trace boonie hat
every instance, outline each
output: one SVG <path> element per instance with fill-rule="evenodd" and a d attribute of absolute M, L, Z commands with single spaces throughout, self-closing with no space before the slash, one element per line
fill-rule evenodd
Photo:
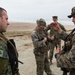
<path fill-rule="evenodd" d="M 38 25 L 42 27 L 46 27 L 46 23 L 44 19 L 40 18 L 40 19 L 36 21 L 37 25 Z"/>
<path fill-rule="evenodd" d="M 75 15 L 75 8 L 74 6 L 71 10 L 71 15 L 68 15 L 68 18 L 70 18 Z"/>

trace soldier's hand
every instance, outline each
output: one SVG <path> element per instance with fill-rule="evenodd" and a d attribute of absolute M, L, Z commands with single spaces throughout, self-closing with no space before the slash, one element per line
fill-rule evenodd
<path fill-rule="evenodd" d="M 53 26 L 57 24 L 55 22 L 51 22 L 50 25 Z"/>
<path fill-rule="evenodd" d="M 53 22 L 50 24 L 53 29 L 57 31 L 61 31 L 62 30 L 58 23 L 57 22 Z"/>
<path fill-rule="evenodd" d="M 49 38 L 52 40 L 54 40 L 54 35 L 53 35 Z"/>
<path fill-rule="evenodd" d="M 47 38 L 45 37 L 44 36 L 44 41 L 47 42 Z"/>
<path fill-rule="evenodd" d="M 55 55 L 56 54 L 60 52 L 60 48 L 58 44 L 57 47 L 55 51 Z"/>

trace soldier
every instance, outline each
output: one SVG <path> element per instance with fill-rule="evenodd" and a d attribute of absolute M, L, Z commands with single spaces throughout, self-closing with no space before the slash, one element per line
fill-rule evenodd
<path fill-rule="evenodd" d="M 47 74 L 48 75 L 53 75 L 51 70 L 49 66 L 48 57 L 47 50 L 48 52 L 50 45 L 49 47 L 49 42 L 47 41 L 48 39 L 47 40 L 47 35 L 44 29 L 46 27 L 46 23 L 44 19 L 40 18 L 42 19 L 37 20 L 37 23 L 36 21 L 37 25 L 35 29 L 32 33 L 31 36 L 33 43 L 34 49 L 34 53 L 37 67 L 37 75 L 43 75 L 44 70 Z"/>
<path fill-rule="evenodd" d="M 52 62 L 54 51 L 55 46 L 57 48 L 58 46 L 61 50 L 61 41 L 59 33 L 51 27 L 51 24 L 54 22 L 59 24 L 61 28 L 65 31 L 66 31 L 66 30 L 63 25 L 62 25 L 59 23 L 58 22 L 58 17 L 56 16 L 51 17 L 53 18 L 53 22 L 50 24 L 46 27 L 46 31 L 50 30 L 50 34 L 49 32 L 50 36 L 50 38 L 54 37 L 54 39 L 53 39 L 51 44 L 50 45 L 49 55 L 50 63 L 51 66 Z"/>
<path fill-rule="evenodd" d="M 75 75 L 75 33 L 72 37 L 72 35 L 69 35 L 69 36 L 73 38 L 70 38 L 69 43 L 70 41 L 70 49 L 69 47 L 70 50 L 65 49 L 64 52 L 59 52 L 59 50 L 57 51 L 55 55 L 57 62 L 57 66 L 63 68 L 65 68 L 68 72 L 69 70 L 69 75 Z M 59 24 L 56 23 L 55 26 L 52 26 L 54 30 L 57 30 L 59 32 L 61 39 L 65 40 L 66 42 L 65 38 L 66 40 L 66 37 L 68 37 L 68 35 L 66 32 L 63 31 L 59 25 Z M 72 21 L 75 25 L 75 7 L 73 7 L 71 13 L 72 14 L 68 16 L 68 18 L 72 18 Z M 75 29 L 70 33 L 72 34 L 73 34 L 73 33 Z M 67 52 L 66 53 L 66 51 L 67 51 Z"/>
<path fill-rule="evenodd" d="M 1 37 L 1 36 L 5 36 L 3 35 L 3 32 L 6 32 L 7 27 L 9 25 L 9 22 L 8 22 L 8 15 L 7 15 L 7 11 L 5 9 L 0 7 L 0 75 L 12 75 L 12 72 L 11 72 L 11 67 L 10 68 L 9 57 L 8 57 L 7 50 L 9 50 L 7 49 L 7 42 L 5 42 L 5 40 L 3 39 L 3 37 Z M 3 39 L 3 40 L 2 39 Z"/>
<path fill-rule="evenodd" d="M 7 26 L 9 25 L 7 12 L 4 8 L 0 7 L 0 75 L 19 75 L 18 62 L 18 53 L 16 48 L 15 43 L 13 39 L 8 40 L 4 35 L 3 33 L 6 32 Z"/>

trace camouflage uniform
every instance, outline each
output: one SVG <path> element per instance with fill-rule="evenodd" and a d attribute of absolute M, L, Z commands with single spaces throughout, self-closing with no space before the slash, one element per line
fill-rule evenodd
<path fill-rule="evenodd" d="M 9 61 L 9 58 L 7 53 L 8 47 L 7 49 L 7 44 L 6 40 L 1 37 L 0 38 L 0 75 L 12 75 L 11 69 Z M 1 32 L 0 35 L 2 35 Z"/>
<path fill-rule="evenodd" d="M 67 69 L 69 71 L 70 75 L 75 75 L 75 33 L 74 34 L 72 32 L 73 36 L 72 35 L 70 35 L 71 37 L 69 41 L 70 41 L 70 45 L 69 44 L 70 47 L 69 50 L 67 51 L 67 49 L 66 49 L 64 51 L 63 50 L 60 52 L 59 53 L 55 54 L 57 60 L 57 65 L 59 67 Z M 72 22 L 75 24 L 75 7 L 72 8 L 72 12 L 71 12 L 71 15 L 68 16 L 68 18 L 71 18 L 72 17 Z M 61 32 L 61 30 L 59 32 L 60 33 L 60 36 L 62 40 L 65 40 L 66 41 L 65 39 L 66 39 L 66 38 L 68 34 L 63 31 Z M 75 30 L 75 29 L 74 29 Z M 73 32 L 73 31 L 72 31 Z M 67 52 L 66 51 L 67 51 Z"/>
<path fill-rule="evenodd" d="M 57 49 L 57 44 L 61 49 L 61 41 L 59 33 L 55 30 L 49 25 L 46 27 L 46 31 L 50 30 L 50 34 L 49 32 L 50 36 L 50 37 L 54 35 L 54 39 L 53 39 L 51 44 L 50 45 L 49 58 L 51 62 L 53 58 L 54 48 L 55 46 Z M 58 23 L 62 29 L 62 30 L 66 31 L 66 30 L 63 25 L 62 25 L 59 23 Z"/>
<path fill-rule="evenodd" d="M 57 65 L 58 67 L 65 68 L 69 69 L 71 73 L 74 70 L 75 71 L 75 35 L 73 36 L 73 38 L 72 38 L 72 47 L 69 52 L 60 55 L 60 54 L 57 54 L 56 60 L 57 59 Z M 65 40 L 65 38 L 66 38 L 67 34 L 65 32 L 62 32 L 60 35 L 62 39 Z M 71 75 L 75 75 L 75 72 L 74 72 L 74 74 L 71 74 Z M 72 70 L 72 69 L 74 69 Z"/>
<path fill-rule="evenodd" d="M 48 60 L 48 56 L 47 51 L 44 52 L 43 50 L 45 49 L 43 47 L 47 45 L 46 44 L 43 39 L 45 37 L 43 36 L 47 36 L 46 35 L 44 30 L 40 31 L 36 29 L 32 32 L 32 33 L 31 37 L 33 42 L 34 49 L 34 53 L 36 61 L 37 69 L 37 75 L 43 75 L 44 70 L 47 74 L 48 75 L 52 75 L 51 69 L 50 69 Z M 40 48 L 42 47 L 43 49 Z"/>

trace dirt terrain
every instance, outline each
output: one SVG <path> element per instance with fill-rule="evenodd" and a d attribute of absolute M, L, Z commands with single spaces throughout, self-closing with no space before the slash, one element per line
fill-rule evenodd
<path fill-rule="evenodd" d="M 35 27 L 36 25 L 33 23 L 10 23 L 9 27 L 8 25 L 7 33 L 5 34 L 9 39 L 12 38 L 15 40 L 16 45 L 19 55 L 19 60 L 23 62 L 25 64 L 20 64 L 19 62 L 19 67 L 20 75 L 36 75 L 36 67 L 35 58 L 33 52 L 33 47 L 31 38 L 30 34 L 31 36 L 31 33 Z M 56 61 L 54 57 L 53 59 L 53 63 L 50 67 L 52 71 L 55 75 L 62 75 L 62 71 L 60 70 L 61 69 L 56 66 Z M 66 26 L 66 29 L 71 29 L 72 27 L 72 30 L 74 26 Z M 44 75 L 46 75 L 45 72 Z M 63 41 L 62 44 L 63 46 Z"/>

